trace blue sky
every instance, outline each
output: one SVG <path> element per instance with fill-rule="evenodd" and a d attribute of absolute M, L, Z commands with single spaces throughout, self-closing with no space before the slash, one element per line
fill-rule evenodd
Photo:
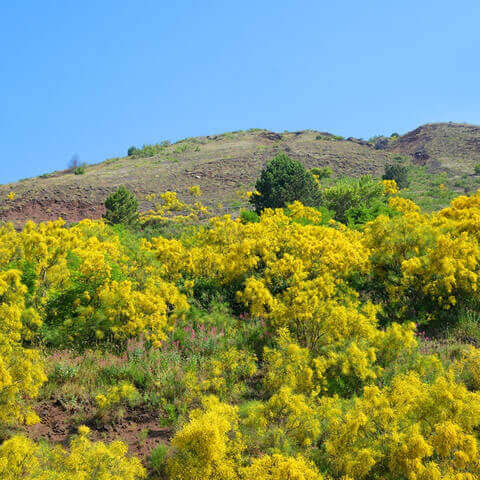
<path fill-rule="evenodd" d="M 480 124 L 480 5 L 478 1 L 329 1 L 159 1 L 90 0 L 0 2 L 0 65 L 0 184 L 66 167 L 73 154 L 89 164 L 125 154 L 128 146 L 254 127 L 282 130 L 314 129 L 367 138 L 380 133 L 405 132 L 427 122 L 452 121 Z"/>

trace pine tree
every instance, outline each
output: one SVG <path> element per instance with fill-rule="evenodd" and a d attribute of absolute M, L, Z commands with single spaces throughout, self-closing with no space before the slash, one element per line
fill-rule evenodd
<path fill-rule="evenodd" d="M 109 195 L 105 201 L 106 213 L 104 217 L 107 222 L 111 224 L 122 224 L 130 226 L 135 226 L 138 222 L 138 202 L 134 194 L 125 188 L 125 186 L 121 186 L 114 192 Z"/>

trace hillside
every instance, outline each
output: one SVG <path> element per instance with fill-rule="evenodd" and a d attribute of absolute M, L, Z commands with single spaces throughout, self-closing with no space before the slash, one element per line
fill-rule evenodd
<path fill-rule="evenodd" d="M 154 156 L 130 156 L 112 159 L 87 167 L 84 175 L 76 175 L 67 171 L 57 172 L 0 186 L 0 219 L 22 224 L 27 219 L 38 221 L 61 217 L 69 221 L 76 221 L 86 217 L 95 218 L 102 216 L 104 198 L 116 187 L 123 184 L 136 193 L 144 210 L 151 206 L 145 199 L 146 194 L 168 190 L 177 191 L 181 197 L 193 185 L 200 185 L 204 193 L 204 203 L 217 209 L 217 213 L 233 211 L 241 205 L 235 191 L 252 187 L 262 168 L 277 152 L 284 151 L 310 168 L 316 166 L 330 166 L 336 176 L 369 174 L 380 175 L 387 160 L 397 155 L 409 156 L 413 164 L 425 166 L 427 171 L 436 172 L 446 171 L 451 177 L 471 174 L 474 164 L 480 161 L 480 127 L 462 124 L 441 123 L 424 125 L 396 139 L 390 139 L 378 145 L 354 138 L 340 139 L 328 133 L 308 130 L 304 131 L 279 133 L 256 129 L 187 139 L 162 147 Z M 15 192 L 14 200 L 5 200 L 9 192 Z"/>
<path fill-rule="evenodd" d="M 432 169 L 441 169 L 454 174 L 471 172 L 475 164 L 480 162 L 480 126 L 450 123 L 435 123 L 424 125 L 398 138 L 392 145 L 390 151 L 412 156 L 416 163 L 426 165 Z"/>

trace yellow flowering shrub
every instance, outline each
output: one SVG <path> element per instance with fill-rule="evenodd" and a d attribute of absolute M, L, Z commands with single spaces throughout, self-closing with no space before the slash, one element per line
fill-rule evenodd
<path fill-rule="evenodd" d="M 391 179 L 385 179 L 387 180 L 383 180 L 384 192 L 385 195 L 394 195 L 398 193 L 399 193 L 399 189 L 395 180 Z"/>
<path fill-rule="evenodd" d="M 322 477 L 313 464 L 301 456 L 294 457 L 277 454 L 265 455 L 252 461 L 251 465 L 243 469 L 241 473 L 241 478 L 248 480 L 256 479 L 261 480 L 322 480 Z"/>
<path fill-rule="evenodd" d="M 103 307 L 104 321 L 106 322 L 101 331 L 108 329 L 116 339 L 123 339 L 143 334 L 157 346 L 164 340 L 166 327 L 169 323 L 182 316 L 189 307 L 186 297 L 172 284 L 153 277 L 148 280 L 144 291 L 134 290 L 132 282 L 128 280 L 121 282 L 114 281 L 110 284 L 105 285 L 98 293 L 98 300 Z M 76 321 L 90 321 L 81 313 Z M 95 316 L 95 311 L 86 310 L 87 315 Z"/>
<path fill-rule="evenodd" d="M 321 376 L 318 378 L 318 370 L 323 373 L 321 368 L 315 369 L 312 364 L 311 354 L 308 348 L 303 348 L 293 341 L 287 329 L 283 328 L 279 330 L 277 338 L 277 348 L 273 348 L 265 347 L 264 351 L 265 373 L 263 381 L 265 390 L 271 394 L 279 390 L 282 386 L 286 386 L 295 392 L 309 395 L 318 393 L 322 388 L 324 380 Z"/>
<path fill-rule="evenodd" d="M 414 217 L 420 213 L 420 207 L 412 201 L 408 199 L 397 196 L 393 196 L 388 199 L 388 203 L 389 207 L 402 213 L 410 215 Z"/>
<path fill-rule="evenodd" d="M 401 288 L 406 289 L 413 285 L 420 285 L 423 293 L 430 298 L 434 298 L 441 307 L 448 309 L 456 304 L 458 300 L 476 293 L 480 285 L 480 246 L 476 243 L 471 241 L 465 232 L 456 237 L 446 234 L 440 235 L 437 239 L 435 246 L 427 249 L 424 255 L 413 257 L 402 261 L 402 276 Z"/>
<path fill-rule="evenodd" d="M 122 244 L 112 228 L 99 221 L 85 220 L 69 228 L 65 228 L 65 222 L 60 220 L 37 225 L 29 221 L 21 232 L 17 232 L 9 226 L 0 227 L 0 238 L 5 240 L 0 248 L 0 271 L 14 264 L 19 270 L 24 305 L 21 313 L 22 329 L 22 339 L 32 340 L 43 324 L 47 324 L 50 336 L 56 343 L 85 342 L 106 339 L 120 340 L 143 334 L 157 346 L 165 337 L 165 331 L 170 323 L 181 317 L 189 307 L 186 296 L 173 284 L 160 275 L 154 275 L 152 267 L 147 265 L 148 259 L 140 255 L 130 258 L 131 252 Z"/>
<path fill-rule="evenodd" d="M 418 318 L 421 323 L 446 318 L 446 312 L 469 301 L 478 292 L 480 267 L 480 248 L 477 242 L 468 231 L 460 229 L 449 220 L 445 220 L 445 213 L 441 212 L 437 215 L 424 215 L 410 209 L 402 215 L 392 218 L 381 216 L 365 226 L 365 243 L 371 250 L 371 276 L 378 296 L 383 299 L 390 317 L 402 319 Z"/>
<path fill-rule="evenodd" d="M 158 195 L 154 194 L 149 196 L 148 201 L 157 200 L 153 209 L 141 214 L 140 220 L 144 224 L 162 223 L 167 221 L 184 222 L 196 221 L 200 217 L 209 214 L 209 209 L 201 203 L 197 201 L 191 204 L 180 200 L 176 192 L 167 191 Z M 203 195 L 199 186 L 192 186 L 189 190 L 191 194 L 197 197 Z"/>
<path fill-rule="evenodd" d="M 0 273 L 0 409 L 0 426 L 13 424 L 17 422 L 34 423 L 38 422 L 38 417 L 29 406 L 28 400 L 37 396 L 41 386 L 46 380 L 40 355 L 37 351 L 23 346 L 21 340 L 23 327 L 22 320 L 22 313 L 25 307 L 24 298 L 27 289 L 21 282 L 20 272 L 16 270 L 8 270 Z"/>
<path fill-rule="evenodd" d="M 449 207 L 446 207 L 436 214 L 437 220 L 447 225 L 449 229 L 451 229 L 458 233 L 466 232 L 480 239 L 480 189 L 474 195 L 468 196 L 460 196 L 452 200 Z"/>
<path fill-rule="evenodd" d="M 79 429 L 82 433 L 72 440 L 69 450 L 66 450 L 59 446 L 53 447 L 38 444 L 23 436 L 14 436 L 0 445 L 0 479 L 5 480 L 69 480 L 73 479 L 118 480 L 138 480 L 146 477 L 146 472 L 137 458 L 126 456 L 127 450 L 127 445 L 118 441 L 107 444 L 100 442 L 91 442 L 88 438 L 88 428 Z"/>
<path fill-rule="evenodd" d="M 120 382 L 120 383 L 109 388 L 106 394 L 101 394 L 97 395 L 96 400 L 97 406 L 102 410 L 106 410 L 111 408 L 120 404 L 129 404 L 139 400 L 139 393 L 135 386 L 127 382 Z"/>
<path fill-rule="evenodd" d="M 454 369 L 456 373 L 471 390 L 480 391 L 480 348 L 471 347 L 463 351 L 460 359 L 457 360 L 454 364 Z"/>
<path fill-rule="evenodd" d="M 257 365 L 255 356 L 247 351 L 239 350 L 234 347 L 221 352 L 209 361 L 208 369 L 209 376 L 203 385 L 205 390 L 210 391 L 221 398 L 225 398 L 227 395 L 238 396 L 246 391 L 245 381 L 253 377 L 257 372 Z"/>
<path fill-rule="evenodd" d="M 263 448 L 270 449 L 290 450 L 292 448 L 306 447 L 312 444 L 320 433 L 320 424 L 315 405 L 309 398 L 302 394 L 294 394 L 290 388 L 285 386 L 263 403 L 258 404 L 250 413 L 247 422 L 254 432 L 254 437 L 260 439 Z"/>
<path fill-rule="evenodd" d="M 237 408 L 220 402 L 215 396 L 204 398 L 203 409 L 193 410 L 190 414 L 190 420 L 176 433 L 171 442 L 171 454 L 167 462 L 167 471 L 170 479 L 175 480 L 237 480 L 237 466 L 240 460 L 240 456 L 244 447 L 241 435 L 238 429 L 238 417 Z"/>
<path fill-rule="evenodd" d="M 366 387 L 362 397 L 355 399 L 352 405 L 326 411 L 329 423 L 325 448 L 332 469 L 337 476 L 346 475 L 356 479 L 377 477 L 382 478 L 446 478 L 450 475 L 474 475 L 480 474 L 480 466 L 477 456 L 477 441 L 474 431 L 480 423 L 480 394 L 468 392 L 464 385 L 456 383 L 451 375 L 439 378 L 431 384 L 423 383 L 415 373 L 397 376 L 390 386 L 383 389 L 374 386 Z"/>
<path fill-rule="evenodd" d="M 299 220 L 306 220 L 314 224 L 322 224 L 322 213 L 314 208 L 305 206 L 299 201 L 295 201 L 287 206 L 290 213 L 291 218 Z"/>

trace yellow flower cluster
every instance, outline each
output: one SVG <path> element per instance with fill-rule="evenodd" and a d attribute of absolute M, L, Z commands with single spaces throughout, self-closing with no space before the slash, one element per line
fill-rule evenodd
<path fill-rule="evenodd" d="M 246 447 L 240 428 L 240 419 L 237 408 L 222 403 L 215 397 L 204 397 L 203 408 L 193 411 L 190 416 L 190 421 L 173 437 L 171 454 L 167 462 L 167 471 L 171 480 L 284 480 L 288 478 L 299 480 L 321 480 L 322 477 L 311 462 L 299 455 L 295 457 L 278 454 L 266 455 L 259 458 L 254 458 L 246 465 L 244 454 Z M 297 431 L 301 430 L 300 425 L 296 425 Z M 306 415 L 311 412 L 302 412 Z"/>
<path fill-rule="evenodd" d="M 144 334 L 157 345 L 162 341 L 168 323 L 183 315 L 188 308 L 187 299 L 176 286 L 154 275 L 145 276 L 144 270 L 149 271 L 144 259 L 139 258 L 138 263 L 129 257 L 128 249 L 122 245 L 117 235 L 101 221 L 85 220 L 70 228 L 65 228 L 62 220 L 36 225 L 32 222 L 27 223 L 23 231 L 17 232 L 7 225 L 0 228 L 0 270 L 10 265 L 17 265 L 27 280 L 28 289 L 20 295 L 26 300 L 22 313 L 22 338 L 29 339 L 43 322 L 57 325 L 63 343 L 91 338 L 101 339 L 107 336 L 118 339 Z"/>
<path fill-rule="evenodd" d="M 424 305 L 428 306 L 429 313 L 425 313 L 425 321 L 430 321 L 436 314 L 436 310 L 448 310 L 465 302 L 467 298 L 478 293 L 480 285 L 480 253 L 478 228 L 480 224 L 480 192 L 471 197 L 460 197 L 452 201 L 451 206 L 435 214 L 430 215 L 422 214 L 417 206 L 409 200 L 398 197 L 390 197 L 389 202 L 390 207 L 404 213 L 400 216 L 391 218 L 381 215 L 365 226 L 364 244 L 372 250 L 371 263 L 371 271 L 378 285 L 382 286 L 384 294 L 391 299 L 403 299 L 403 302 L 394 302 L 399 317 L 404 317 L 418 313 L 412 308 L 413 298 L 417 306 Z"/>
<path fill-rule="evenodd" d="M 240 478 L 247 480 L 251 479 L 266 480 L 283 480 L 287 479 L 298 480 L 322 480 L 322 477 L 311 462 L 308 461 L 299 455 L 296 457 L 286 456 L 279 454 L 265 455 L 253 461 L 251 465 L 241 470 Z"/>
<path fill-rule="evenodd" d="M 384 192 L 385 195 L 394 195 L 399 193 L 399 189 L 395 180 L 383 180 Z"/>
<path fill-rule="evenodd" d="M 182 202 L 178 197 L 176 192 L 168 191 L 158 195 L 159 199 L 155 204 L 154 208 L 146 212 L 141 214 L 141 223 L 146 224 L 163 223 L 168 221 L 183 222 L 192 222 L 209 213 L 209 209 L 198 201 L 191 203 Z M 199 186 L 192 186 L 189 190 L 192 195 L 197 197 L 203 195 Z M 148 195 L 148 201 L 153 201 L 157 200 L 157 194 Z"/>
<path fill-rule="evenodd" d="M 190 420 L 173 438 L 171 443 L 174 454 L 168 460 L 167 470 L 171 480 L 237 480 L 236 467 L 241 459 L 241 453 L 244 447 L 241 435 L 238 429 L 238 408 L 221 403 L 216 397 L 211 396 L 204 399 L 204 409 L 193 410 L 190 415 Z"/>
<path fill-rule="evenodd" d="M 478 478 L 480 471 L 477 440 L 474 432 L 480 422 L 480 395 L 466 391 L 465 386 L 455 382 L 451 375 L 439 377 L 433 384 L 423 383 L 416 374 L 411 373 L 396 377 L 391 386 L 383 389 L 366 386 L 362 397 L 355 400 L 352 406 L 343 409 L 339 402 L 337 408 L 326 410 L 328 422 L 325 450 L 330 458 L 331 467 L 337 476 L 346 475 L 356 479 L 377 477 L 386 478 L 431 479 L 442 478 Z"/>
<path fill-rule="evenodd" d="M 17 270 L 7 270 L 0 273 L 0 422 L 0 426 L 13 424 L 19 421 L 29 424 L 36 423 L 38 418 L 28 405 L 27 400 L 38 395 L 40 387 L 46 379 L 39 353 L 32 349 L 23 347 L 21 339 L 23 329 L 22 314 L 25 310 L 25 304 L 24 299 L 27 289 L 21 282 L 21 273 Z"/>
<path fill-rule="evenodd" d="M 41 480 L 45 479 L 66 480 L 78 479 L 113 480 L 139 480 L 146 477 L 146 472 L 138 459 L 126 456 L 127 450 L 127 444 L 117 441 L 107 445 L 102 442 L 91 442 L 88 438 L 88 427 L 80 427 L 78 436 L 73 439 L 68 452 L 60 446 L 54 447 L 38 444 L 23 436 L 14 436 L 0 445 L 0 479 L 5 480 Z"/>
<path fill-rule="evenodd" d="M 127 382 L 121 382 L 120 384 L 110 387 L 106 394 L 101 394 L 97 395 L 96 400 L 98 407 L 103 410 L 111 408 L 118 405 L 122 403 L 131 403 L 136 401 L 139 399 L 140 395 L 138 391 L 135 386 Z"/>

